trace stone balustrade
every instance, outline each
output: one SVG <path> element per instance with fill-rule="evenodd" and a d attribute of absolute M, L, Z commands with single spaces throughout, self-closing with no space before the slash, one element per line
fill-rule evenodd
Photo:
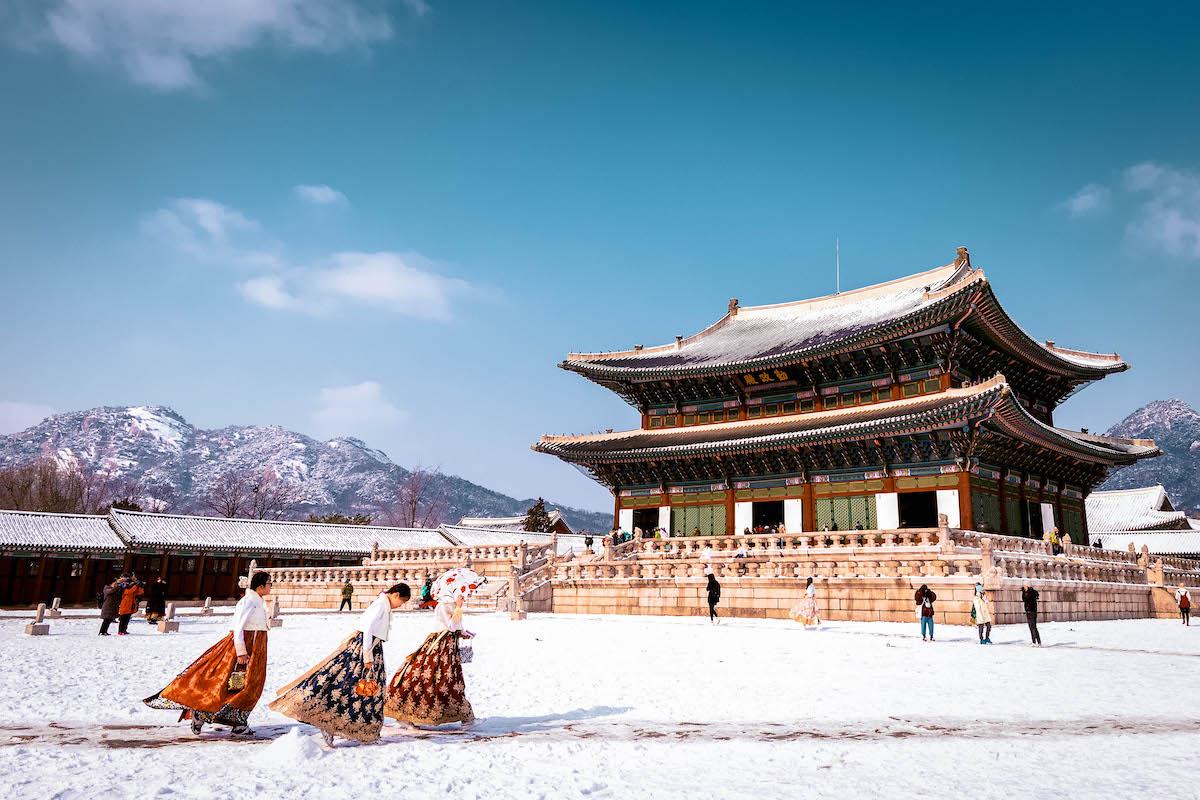
<path fill-rule="evenodd" d="M 519 543 L 515 544 L 391 549 L 376 549 L 369 560 L 371 564 L 416 562 L 425 563 L 444 563 L 463 564 L 479 561 L 519 561 L 523 552 L 528 559 L 545 558 L 549 552 L 551 544 L 529 545 Z"/>
<path fill-rule="evenodd" d="M 725 556 L 707 562 L 697 559 L 659 559 L 611 560 L 557 564 L 553 575 L 554 581 L 589 580 L 647 580 L 704 577 L 709 566 L 717 577 L 788 579 L 821 578 L 874 578 L 971 576 L 980 574 L 980 556 L 970 554 L 946 556 L 896 549 L 888 553 L 881 548 L 875 553 L 858 551 L 822 556 L 819 552 L 789 556 L 777 554 L 767 557 L 730 558 Z"/>
<path fill-rule="evenodd" d="M 844 550 L 850 548 L 899 548 L 932 547 L 940 544 L 939 531 L 935 528 L 912 528 L 914 529 L 827 531 L 775 534 L 732 535 L 705 537 L 680 537 L 634 540 L 620 546 L 633 545 L 639 559 L 652 558 L 702 558 L 709 550 L 713 557 L 730 556 L 743 547 L 748 556 L 775 557 L 802 554 L 815 550 Z"/>
<path fill-rule="evenodd" d="M 997 570 L 996 577 L 1024 580 L 1079 581 L 1141 585 L 1148 585 L 1146 571 L 1135 564 L 1085 560 L 1041 555 L 1030 555 L 1001 551 L 992 557 Z"/>

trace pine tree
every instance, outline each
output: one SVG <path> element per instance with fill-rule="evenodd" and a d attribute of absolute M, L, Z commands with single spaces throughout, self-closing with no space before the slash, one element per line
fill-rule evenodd
<path fill-rule="evenodd" d="M 528 509 L 523 526 L 524 530 L 530 532 L 550 532 L 551 528 L 551 522 L 550 517 L 545 507 L 545 501 L 539 497 L 535 503 Z"/>
<path fill-rule="evenodd" d="M 361 513 L 349 515 L 335 512 L 321 515 L 309 514 L 305 521 L 312 523 L 359 525 L 371 525 L 374 517 L 370 514 Z"/>

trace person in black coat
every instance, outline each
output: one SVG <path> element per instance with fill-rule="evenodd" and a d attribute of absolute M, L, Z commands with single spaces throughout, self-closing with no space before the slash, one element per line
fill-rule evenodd
<path fill-rule="evenodd" d="M 153 624 L 165 615 L 167 594 L 167 585 L 165 579 L 160 576 L 149 586 L 149 597 L 146 616 L 149 623 Z"/>
<path fill-rule="evenodd" d="M 108 630 L 112 623 L 119 616 L 119 607 L 125 587 L 125 576 L 122 575 L 102 589 L 102 601 L 100 611 L 102 622 L 99 635 L 105 636 L 110 635 Z"/>
<path fill-rule="evenodd" d="M 720 598 L 721 587 L 714 574 L 709 572 L 708 576 L 707 591 L 707 599 L 710 616 L 710 622 L 714 624 L 719 624 L 719 619 L 716 611 L 716 607 L 719 602 Z"/>
<path fill-rule="evenodd" d="M 1038 606 L 1039 594 L 1037 590 L 1032 588 L 1028 583 L 1025 583 L 1021 591 L 1021 597 L 1031 635 L 1032 645 L 1038 647 L 1042 645 L 1037 625 Z"/>

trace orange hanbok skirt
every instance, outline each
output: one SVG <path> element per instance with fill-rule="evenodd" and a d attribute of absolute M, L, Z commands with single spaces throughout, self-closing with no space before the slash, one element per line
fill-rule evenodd
<path fill-rule="evenodd" d="M 245 636 L 250 661 L 246 668 L 245 688 L 233 693 L 228 689 L 228 679 L 236 664 L 236 652 L 231 631 L 184 670 L 162 690 L 143 701 L 151 708 L 181 710 L 180 719 L 197 718 L 204 722 L 228 725 L 235 727 L 247 724 L 248 716 L 260 699 L 265 683 L 268 646 L 267 631 L 246 631 Z"/>

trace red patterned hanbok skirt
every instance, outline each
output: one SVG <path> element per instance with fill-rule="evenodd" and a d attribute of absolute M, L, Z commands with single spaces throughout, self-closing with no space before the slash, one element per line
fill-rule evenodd
<path fill-rule="evenodd" d="M 430 634 L 419 649 L 410 655 L 390 681 L 384 711 L 385 716 L 416 725 L 439 725 L 454 722 L 468 723 L 474 720 L 473 710 L 465 695 L 465 685 L 459 648 L 459 632 L 442 631 Z"/>

